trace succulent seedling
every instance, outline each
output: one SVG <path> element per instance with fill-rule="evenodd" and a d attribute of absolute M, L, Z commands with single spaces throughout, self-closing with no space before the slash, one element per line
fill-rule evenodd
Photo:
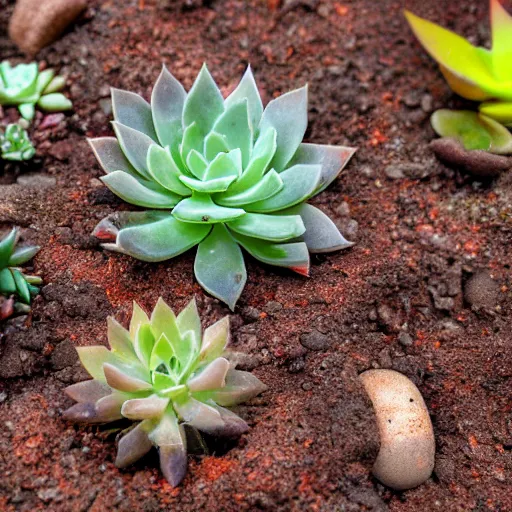
<path fill-rule="evenodd" d="M 30 159 L 35 155 L 35 150 L 28 135 L 27 131 L 17 124 L 9 124 L 6 128 L 4 133 L 0 133 L 0 155 L 4 160 L 21 161 Z"/>
<path fill-rule="evenodd" d="M 208 69 L 204 65 L 188 95 L 182 86 L 164 66 L 154 87 L 150 104 L 135 93 L 112 89 L 115 137 L 107 137 L 90 140 L 91 145 L 106 174 L 101 180 L 116 194 L 127 202 L 152 210 L 144 212 L 121 212 L 102 220 L 93 233 L 105 242 L 104 248 L 127 254 L 144 261 L 163 261 L 174 257 L 198 245 L 194 268 L 196 278 L 204 289 L 227 304 L 233 309 L 245 285 L 246 271 L 241 247 L 258 260 L 271 265 L 285 267 L 304 275 L 309 273 L 309 252 L 328 252 L 351 246 L 324 212 L 305 202 L 326 188 L 337 176 L 354 153 L 352 148 L 302 143 L 307 124 L 307 87 L 289 92 L 272 101 L 264 108 L 250 67 L 236 89 L 224 100 Z"/>
<path fill-rule="evenodd" d="M 224 356 L 229 339 L 229 317 L 225 318 L 210 326 L 202 333 L 200 317 L 193 299 L 177 317 L 160 297 L 150 318 L 135 302 L 129 329 L 125 329 L 113 318 L 108 318 L 108 339 L 111 349 L 101 346 L 77 347 L 81 362 L 93 379 L 68 386 L 65 392 L 78 403 L 64 412 L 64 417 L 71 421 L 89 423 L 107 423 L 123 418 L 134 420 L 137 424 L 120 438 L 115 465 L 121 468 L 128 466 L 143 456 L 154 446 L 158 448 L 162 473 L 172 486 L 178 485 L 186 474 L 187 456 L 184 423 L 199 431 L 218 436 L 236 437 L 248 430 L 248 425 L 244 420 L 226 408 L 248 400 L 265 390 L 266 386 L 250 373 L 236 370 Z"/>
<path fill-rule="evenodd" d="M 492 36 L 492 50 L 476 47 L 460 36 L 429 21 L 421 18 L 408 11 L 405 11 L 406 18 L 415 34 L 428 53 L 437 61 L 443 74 L 452 90 L 461 96 L 468 99 L 483 102 L 479 108 L 482 113 L 507 126 L 512 126 L 512 18 L 503 7 L 499 0 L 490 0 Z"/>
<path fill-rule="evenodd" d="M 433 113 L 431 120 L 432 127 L 439 136 L 453 138 L 457 140 L 463 145 L 466 150 L 482 150 L 497 154 L 508 154 L 512 153 L 512 135 L 503 125 L 481 113 L 470 111 L 460 111 L 445 109 L 441 109 Z"/>
<path fill-rule="evenodd" d="M 48 69 L 40 72 L 36 63 L 22 64 L 12 67 L 8 61 L 2 61 L 0 65 L 0 105 L 13 105 L 17 106 L 23 118 L 29 121 L 33 119 L 36 105 L 44 111 L 52 112 L 70 110 L 72 106 L 72 102 L 59 92 L 65 85 L 65 78 L 61 76 L 55 76 L 55 71 Z"/>
<path fill-rule="evenodd" d="M 39 293 L 38 285 L 42 283 L 41 277 L 24 275 L 19 267 L 33 258 L 40 248 L 36 246 L 17 247 L 19 233 L 15 227 L 10 233 L 0 240 L 0 294 L 8 297 L 15 296 L 18 301 L 26 305 L 30 305 L 32 297 Z"/>

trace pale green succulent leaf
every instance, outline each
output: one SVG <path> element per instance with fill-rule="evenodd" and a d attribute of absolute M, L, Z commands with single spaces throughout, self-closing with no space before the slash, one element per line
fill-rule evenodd
<path fill-rule="evenodd" d="M 140 306 L 136 301 L 133 301 L 132 311 L 132 315 L 129 327 L 129 330 L 131 338 L 134 339 L 140 327 L 144 325 L 151 323 L 147 314 Z"/>
<path fill-rule="evenodd" d="M 212 161 L 217 155 L 221 153 L 228 152 L 229 148 L 227 142 L 226 137 L 217 133 L 213 131 L 206 136 L 204 143 L 204 152 L 205 156 L 208 161 Z"/>
<path fill-rule="evenodd" d="M 183 162 L 187 163 L 187 159 L 190 152 L 193 150 L 197 151 L 200 154 L 202 154 L 204 143 L 204 138 L 199 128 L 197 123 L 193 122 L 184 131 L 182 141 L 179 147 L 180 154 Z"/>
<path fill-rule="evenodd" d="M 175 218 L 182 221 L 190 223 L 196 223 L 209 224 L 223 222 L 228 222 L 245 214 L 244 209 L 230 208 L 226 208 L 215 204 L 209 195 L 200 193 L 194 193 L 191 198 L 184 199 L 173 209 L 172 213 Z"/>
<path fill-rule="evenodd" d="M 177 325 L 182 337 L 186 332 L 190 331 L 194 333 L 194 337 L 196 341 L 201 340 L 202 332 L 201 320 L 199 314 L 197 307 L 196 300 L 192 299 L 187 305 L 179 314 L 177 317 Z"/>
<path fill-rule="evenodd" d="M 260 133 L 264 133 L 270 128 L 274 128 L 277 133 L 277 150 L 270 164 L 270 166 L 280 172 L 284 170 L 296 151 L 303 139 L 307 126 L 308 109 L 307 106 L 308 101 L 307 86 L 299 89 L 286 93 L 271 101 L 264 110 L 259 127 Z"/>
<path fill-rule="evenodd" d="M 232 193 L 231 188 L 225 193 L 215 196 L 215 200 L 219 205 L 231 207 L 244 206 L 250 208 L 250 204 L 266 200 L 274 196 L 282 190 L 285 185 L 280 174 L 273 169 L 263 176 L 263 178 L 251 187 L 243 191 L 236 193 Z"/>
<path fill-rule="evenodd" d="M 224 424 L 222 428 L 211 430 L 210 433 L 219 437 L 227 437 L 229 438 L 238 437 L 249 430 L 248 424 L 236 414 L 229 410 L 212 403 L 212 407 L 218 411 Z"/>
<path fill-rule="evenodd" d="M 204 178 L 205 173 L 208 166 L 208 163 L 199 151 L 192 149 L 188 154 L 186 161 L 188 168 L 195 177 L 201 180 Z"/>
<path fill-rule="evenodd" d="M 106 174 L 117 171 L 121 171 L 138 178 L 142 176 L 132 165 L 128 160 L 122 151 L 118 141 L 115 137 L 100 137 L 102 138 L 88 139 L 88 141 L 98 161 Z"/>
<path fill-rule="evenodd" d="M 486 102 L 482 103 L 479 107 L 480 112 L 486 116 L 493 119 L 498 122 L 508 127 L 512 127 L 512 102 L 500 101 L 494 101 L 490 102 Z"/>
<path fill-rule="evenodd" d="M 33 103 L 21 103 L 23 104 L 19 104 L 18 109 L 23 118 L 27 120 L 27 121 L 31 121 L 34 117 L 35 113 L 35 104 Z"/>
<path fill-rule="evenodd" d="M 176 355 L 170 340 L 166 335 L 162 333 L 156 338 L 157 340 L 153 348 L 150 359 L 149 367 L 152 372 L 154 370 L 162 364 L 169 366 L 172 358 Z"/>
<path fill-rule="evenodd" d="M 141 363 L 146 367 L 150 367 L 150 360 L 155 342 L 155 338 L 152 332 L 150 324 L 144 321 L 144 319 L 139 317 L 140 321 L 136 318 L 134 322 L 134 328 L 136 333 L 133 339 L 133 346 L 136 354 Z M 134 316 L 137 314 L 134 306 Z M 138 323 L 138 328 L 135 328 L 136 323 Z M 145 316 L 145 312 L 139 309 Z"/>
<path fill-rule="evenodd" d="M 222 355 L 230 342 L 230 326 L 229 315 L 221 319 L 207 328 L 204 332 L 199 358 L 202 363 L 210 362 L 216 359 Z"/>
<path fill-rule="evenodd" d="M 80 403 L 95 403 L 100 399 L 110 394 L 111 394 L 111 388 L 106 383 L 93 379 L 73 384 L 65 388 L 64 391 L 70 398 Z"/>
<path fill-rule="evenodd" d="M 199 243 L 206 237 L 212 226 L 208 224 L 190 224 L 182 222 L 175 218 L 170 213 L 163 217 L 155 216 L 154 222 L 147 222 L 143 213 L 137 212 L 143 222 L 139 225 L 135 223 L 126 228 L 120 230 L 115 244 L 105 244 L 108 249 L 128 254 L 141 260 L 154 262 L 167 260 L 185 252 Z"/>
<path fill-rule="evenodd" d="M 241 152 L 242 166 L 245 168 L 249 161 L 252 149 L 253 134 L 250 126 L 248 104 L 247 97 L 238 102 L 231 104 L 217 120 L 213 126 L 213 131 L 224 136 L 228 145 L 231 150 L 237 149 Z"/>
<path fill-rule="evenodd" d="M 106 381 L 103 370 L 103 363 L 119 364 L 119 360 L 113 353 L 103 346 L 89 346 L 87 347 L 78 347 L 76 348 L 81 364 L 93 379 L 104 382 Z"/>
<path fill-rule="evenodd" d="M 204 174 L 204 180 L 211 180 L 221 178 L 233 177 L 236 178 L 240 176 L 242 172 L 242 153 L 240 149 L 234 149 L 226 153 L 219 153 L 208 166 Z"/>
<path fill-rule="evenodd" d="M 260 381 L 256 376 L 249 372 L 231 369 L 226 373 L 225 386 L 220 389 L 216 390 L 209 396 L 219 405 L 227 407 L 237 405 L 247 401 L 265 391 L 268 387 Z"/>
<path fill-rule="evenodd" d="M 157 418 L 163 415 L 169 402 L 169 398 L 158 397 L 160 396 L 154 394 L 144 398 L 137 398 L 125 401 L 121 409 L 121 414 L 125 417 L 134 420 L 143 420 Z"/>
<path fill-rule="evenodd" d="M 237 233 L 232 233 L 235 240 L 255 258 L 270 265 L 288 268 L 303 275 L 309 275 L 309 264 L 310 262 L 308 249 L 305 242 L 276 244 L 244 236 Z"/>
<path fill-rule="evenodd" d="M 36 104 L 45 111 L 50 112 L 57 112 L 71 110 L 73 107 L 72 102 L 65 96 L 61 93 L 51 93 L 40 97 Z"/>
<path fill-rule="evenodd" d="M 151 100 L 151 106 L 154 126 L 160 142 L 163 147 L 168 146 L 173 149 L 176 149 L 181 141 L 182 131 L 182 122 L 183 106 L 186 98 L 186 94 L 185 90 L 178 80 L 163 66 L 159 77 L 153 89 Z"/>
<path fill-rule="evenodd" d="M 302 143 L 295 154 L 290 163 L 291 166 L 298 165 L 321 165 L 321 175 L 317 190 L 315 190 L 315 194 L 321 192 L 331 184 L 346 166 L 354 154 L 357 149 L 348 147 Z"/>
<path fill-rule="evenodd" d="M 250 125 L 253 133 L 256 131 L 260 122 L 263 111 L 263 105 L 250 65 L 249 65 L 239 84 L 233 92 L 225 99 L 225 107 L 228 108 L 246 98 L 248 103 Z"/>
<path fill-rule="evenodd" d="M 224 101 L 221 93 L 214 81 L 206 66 L 204 64 L 190 91 L 185 101 L 183 111 L 183 129 L 196 122 L 197 127 L 204 138 L 211 130 L 215 122 L 224 110 Z"/>
<path fill-rule="evenodd" d="M 331 219 L 319 209 L 311 205 L 305 203 L 280 212 L 279 215 L 300 215 L 306 232 L 302 234 L 302 240 L 305 242 L 310 253 L 327 253 L 351 247 L 353 243 L 346 240 L 342 235 L 339 230 Z"/>
<path fill-rule="evenodd" d="M 129 466 L 138 460 L 149 452 L 153 445 L 148 436 L 148 432 L 153 428 L 153 422 L 150 420 L 144 420 L 137 425 L 126 434 L 119 440 L 115 463 L 116 468 L 124 468 Z"/>
<path fill-rule="evenodd" d="M 103 363 L 103 372 L 107 383 L 110 387 L 122 392 L 133 393 L 150 390 L 152 389 L 152 385 L 148 382 L 129 373 L 126 368 L 121 369 L 107 362 Z M 135 372 L 135 368 L 129 366 L 129 370 Z"/>
<path fill-rule="evenodd" d="M 191 392 L 199 392 L 213 390 L 218 388 L 222 388 L 225 384 L 225 378 L 230 366 L 229 362 L 224 357 L 218 357 L 205 366 L 199 373 L 192 376 L 188 381 L 188 387 Z"/>
<path fill-rule="evenodd" d="M 194 264 L 194 271 L 196 278 L 202 287 L 213 296 L 224 302 L 233 310 L 247 280 L 247 275 L 242 252 L 223 224 L 216 224 L 208 237 L 203 241 L 199 245 Z"/>
<path fill-rule="evenodd" d="M 129 331 L 128 331 L 118 322 L 114 318 L 109 316 L 107 319 L 107 335 L 109 344 L 113 352 L 122 357 L 129 359 L 135 359 L 136 357 Z"/>
<path fill-rule="evenodd" d="M 13 68 L 7 60 L 0 63 L 0 74 L 4 87 L 0 91 L 11 97 L 12 99 L 21 98 L 36 92 L 37 78 L 39 71 L 36 63 L 24 64 L 19 64 L 14 67 Z"/>
<path fill-rule="evenodd" d="M 158 344 L 161 334 L 165 335 L 170 344 L 171 348 L 175 348 L 176 344 L 179 348 L 181 339 L 180 332 L 178 328 L 175 315 L 171 308 L 170 308 L 160 296 L 152 313 L 150 321 L 152 331 Z M 180 354 L 174 350 L 174 354 L 180 359 Z"/>
<path fill-rule="evenodd" d="M 265 213 L 277 211 L 293 206 L 308 199 L 316 191 L 321 175 L 321 165 L 313 165 L 297 164 L 281 173 L 280 176 L 284 184 L 281 190 L 276 194 L 267 199 L 249 204 L 246 209 L 251 212 L 258 212 Z"/>
<path fill-rule="evenodd" d="M 189 190 L 189 194 L 191 193 L 190 190 L 197 192 L 204 193 L 209 193 L 207 194 L 222 192 L 226 191 L 230 185 L 236 178 L 236 176 L 232 176 L 223 178 L 212 179 L 207 181 L 203 181 L 185 176 L 180 176 L 180 180 L 184 186 L 186 185 Z"/>
<path fill-rule="evenodd" d="M 450 137 L 457 140 L 468 150 L 484 150 L 499 154 L 507 154 L 512 153 L 512 135 L 504 126 L 483 114 L 470 111 L 458 111 L 446 109 L 442 109 L 435 112 L 431 117 L 431 123 L 433 128 L 437 134 L 443 137 Z"/>
<path fill-rule="evenodd" d="M 279 242 L 288 240 L 303 235 L 306 229 L 300 215 L 299 214 L 281 215 L 273 215 L 249 213 L 244 216 L 227 224 L 228 228 L 243 235 L 270 241 Z"/>
<path fill-rule="evenodd" d="M 176 386 L 176 382 L 174 378 L 169 375 L 169 374 L 157 371 L 153 371 L 152 375 L 153 383 L 153 388 L 159 392 L 170 388 L 174 388 Z"/>
<path fill-rule="evenodd" d="M 64 88 L 66 84 L 66 78 L 63 76 L 54 76 L 48 84 L 44 89 L 42 93 L 43 94 L 49 94 L 53 93 L 58 92 Z"/>
<path fill-rule="evenodd" d="M 65 420 L 83 423 L 94 424 L 111 422 L 123 418 L 120 411 L 122 404 L 127 396 L 120 393 L 113 393 L 100 399 L 96 403 L 86 402 L 80 402 L 67 409 L 62 415 Z"/>
<path fill-rule="evenodd" d="M 35 89 L 36 94 L 41 95 L 43 94 L 43 92 L 50 83 L 55 76 L 55 72 L 51 69 L 47 69 L 40 72 L 37 77 L 36 82 L 36 91 Z"/>
<path fill-rule="evenodd" d="M 147 157 L 147 167 L 151 176 L 159 185 L 176 194 L 182 196 L 187 196 L 191 195 L 190 190 L 179 180 L 183 174 L 175 162 L 168 147 L 165 149 L 158 145 L 154 144 L 149 149 Z"/>
<path fill-rule="evenodd" d="M 120 145 L 121 149 L 125 156 L 134 168 L 144 177 L 149 180 L 151 180 L 151 176 L 147 167 L 147 157 L 149 149 L 154 143 L 153 139 L 143 133 L 115 121 L 111 122 Z"/>
<path fill-rule="evenodd" d="M 21 247 L 14 250 L 7 263 L 8 266 L 19 266 L 29 261 L 39 252 L 40 248 L 39 246 L 29 246 L 25 247 Z M 0 257 L 0 267 L 2 267 L 1 260 L 1 254 Z"/>
<path fill-rule="evenodd" d="M 131 128 L 148 136 L 154 141 L 158 140 L 153 123 L 152 111 L 150 104 L 139 95 L 131 92 L 115 88 L 111 88 L 112 105 L 114 120 L 124 126 Z"/>
<path fill-rule="evenodd" d="M 149 208 L 165 209 L 169 209 L 177 205 L 181 197 L 152 182 L 141 178 L 139 179 L 122 171 L 115 171 L 99 178 L 112 192 L 127 202 L 132 204 Z"/>

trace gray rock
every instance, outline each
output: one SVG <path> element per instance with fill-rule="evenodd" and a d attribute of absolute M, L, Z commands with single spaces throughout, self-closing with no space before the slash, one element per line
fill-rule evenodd
<path fill-rule="evenodd" d="M 413 339 L 408 333 L 401 331 L 398 336 L 398 340 L 401 345 L 405 347 L 410 347 L 413 343 Z"/>
<path fill-rule="evenodd" d="M 78 359 L 78 355 L 76 350 L 73 344 L 70 340 L 66 339 L 57 345 L 53 352 L 51 356 L 51 364 L 54 369 L 59 370 L 73 365 Z"/>
<path fill-rule="evenodd" d="M 264 310 L 269 314 L 273 314 L 278 312 L 282 310 L 284 306 L 280 303 L 276 301 L 269 301 L 265 306 Z"/>
<path fill-rule="evenodd" d="M 17 184 L 24 187 L 36 188 L 40 189 L 45 188 L 51 188 L 56 186 L 56 179 L 55 177 L 40 173 L 29 173 L 21 175 L 17 179 Z"/>
<path fill-rule="evenodd" d="M 474 274 L 467 282 L 464 289 L 464 298 L 469 305 L 476 309 L 492 310 L 497 306 L 499 297 L 500 287 L 498 283 L 492 279 L 488 271 L 483 270 Z"/>
<path fill-rule="evenodd" d="M 300 336 L 300 343 L 306 348 L 315 351 L 319 351 L 326 350 L 330 346 L 331 342 L 328 336 L 322 333 L 315 329 L 309 333 L 305 333 Z"/>

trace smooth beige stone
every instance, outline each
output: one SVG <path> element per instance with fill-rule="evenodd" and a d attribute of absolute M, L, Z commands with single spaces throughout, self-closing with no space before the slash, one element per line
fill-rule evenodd
<path fill-rule="evenodd" d="M 397 490 L 403 490 L 415 487 L 426 481 L 433 471 L 435 459 L 435 440 L 431 420 L 425 403 L 418 389 L 411 380 L 400 373 L 392 370 L 381 369 L 379 370 L 369 370 L 361 374 L 360 378 L 374 406 L 380 435 L 381 447 L 372 471 L 375 477 L 385 485 Z"/>
<path fill-rule="evenodd" d="M 31 56 L 35 55 L 40 50 L 58 39 L 64 31 L 78 16 L 87 6 L 87 0 L 17 0 L 15 8 L 9 24 L 9 36 L 23 52 Z"/>

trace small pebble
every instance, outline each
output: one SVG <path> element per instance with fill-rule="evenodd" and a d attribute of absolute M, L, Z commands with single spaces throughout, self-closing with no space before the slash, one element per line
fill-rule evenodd
<path fill-rule="evenodd" d="M 418 389 L 410 379 L 398 372 L 391 370 L 380 369 L 366 371 L 359 376 L 373 404 L 377 419 L 381 444 L 380 450 L 372 470 L 375 477 L 385 485 L 396 490 L 405 490 L 418 486 L 427 480 L 433 471 L 435 459 L 435 442 L 432 424 L 424 401 Z"/>
<path fill-rule="evenodd" d="M 473 308 L 478 309 L 492 310 L 496 307 L 498 303 L 500 287 L 498 283 L 494 281 L 487 271 L 483 270 L 474 274 L 466 283 L 464 291 L 464 298 Z"/>

